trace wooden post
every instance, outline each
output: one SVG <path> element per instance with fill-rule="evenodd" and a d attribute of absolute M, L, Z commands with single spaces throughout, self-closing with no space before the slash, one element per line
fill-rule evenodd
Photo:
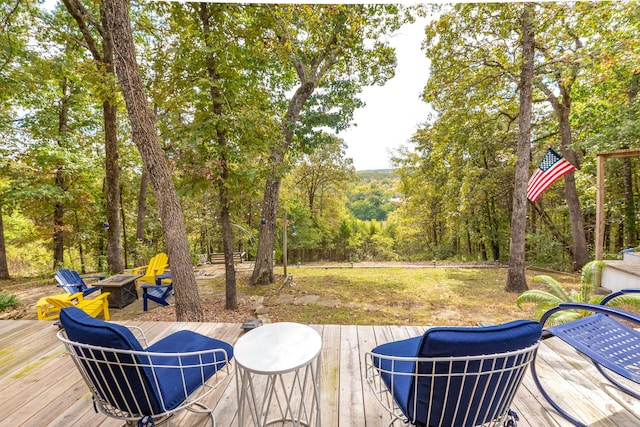
<path fill-rule="evenodd" d="M 595 260 L 603 260 L 605 221 L 604 196 L 605 172 L 605 160 L 608 158 L 640 157 L 640 150 L 636 149 L 624 149 L 615 151 L 597 153 L 596 200 L 596 225 L 595 248 Z"/>
<path fill-rule="evenodd" d="M 285 279 L 287 276 L 287 218 L 286 209 L 284 214 L 283 229 L 283 267 Z"/>
<path fill-rule="evenodd" d="M 604 205 L 604 181 L 605 155 L 600 152 L 597 156 L 596 196 L 596 224 L 595 247 L 595 260 L 603 260 L 604 235 L 605 223 L 604 216 L 605 218 Z"/>

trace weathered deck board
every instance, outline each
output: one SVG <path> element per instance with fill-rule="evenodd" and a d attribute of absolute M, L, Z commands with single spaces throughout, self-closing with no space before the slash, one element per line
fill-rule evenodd
<path fill-rule="evenodd" d="M 0 320 L 0 394 L 4 397 L 0 401 L 0 426 L 118 426 L 123 423 L 94 412 L 90 394 L 56 336 L 57 329 L 49 322 Z M 368 389 L 362 374 L 364 370 L 364 353 L 380 343 L 422 334 L 425 327 L 311 325 L 321 334 L 323 341 L 322 357 L 321 410 L 322 425 L 326 427 L 347 427 L 356 426 L 379 427 L 387 424 L 389 419 Z M 540 347 L 537 365 L 539 372 L 555 398 L 572 409 L 590 426 L 629 426 L 640 425 L 640 402 L 608 386 L 593 366 L 556 338 L 545 341 Z M 569 423 L 548 407 L 534 384 L 531 375 L 527 374 L 512 406 L 520 415 L 519 427 L 569 427 Z M 234 344 L 241 333 L 240 325 L 219 323 L 122 322 L 143 328 L 150 343 L 179 329 L 190 329 Z M 215 408 L 217 426 L 235 426 L 238 420 L 235 371 L 206 401 Z M 184 411 L 171 418 L 167 424 L 173 426 L 185 425 L 194 426 L 206 425 L 206 417 Z"/>

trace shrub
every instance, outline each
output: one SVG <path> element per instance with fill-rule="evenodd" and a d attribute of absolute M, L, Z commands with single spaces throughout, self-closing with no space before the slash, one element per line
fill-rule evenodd
<path fill-rule="evenodd" d="M 4 311 L 18 304 L 18 301 L 16 297 L 12 295 L 0 294 L 0 312 Z"/>

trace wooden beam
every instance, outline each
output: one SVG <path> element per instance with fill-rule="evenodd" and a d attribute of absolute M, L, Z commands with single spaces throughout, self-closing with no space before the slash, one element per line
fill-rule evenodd
<path fill-rule="evenodd" d="M 595 154 L 599 157 L 610 158 L 618 158 L 635 157 L 640 156 L 640 149 L 625 149 L 623 150 L 618 150 L 606 152 L 602 152 Z"/>
<path fill-rule="evenodd" d="M 606 154 L 597 153 L 597 166 L 596 189 L 596 225 L 595 248 L 595 260 L 603 260 L 604 233 L 605 223 L 604 200 L 605 162 Z"/>

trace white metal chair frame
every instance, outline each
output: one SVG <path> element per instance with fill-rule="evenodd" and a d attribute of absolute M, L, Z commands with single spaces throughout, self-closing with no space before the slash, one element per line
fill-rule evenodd
<path fill-rule="evenodd" d="M 408 420 L 397 404 L 393 386 L 394 376 L 414 377 L 412 394 L 418 393 L 418 378 L 430 378 L 431 389 L 430 393 L 434 392 L 435 379 L 439 377 L 448 377 L 446 391 L 438 390 L 439 395 L 444 395 L 447 406 L 451 400 L 455 399 L 455 425 L 492 426 L 504 426 L 509 418 L 510 406 L 528 366 L 534 358 L 539 342 L 520 350 L 502 353 L 478 356 L 438 357 L 400 357 L 377 354 L 372 352 L 366 352 L 366 379 L 376 398 L 391 415 L 390 427 L 397 421 L 415 424 L 416 419 Z M 472 407 L 469 403 L 479 398 L 483 401 L 500 401 L 494 419 L 478 419 L 478 413 L 469 413 Z M 473 393 L 467 401 L 461 401 L 461 396 L 448 392 L 454 378 L 461 378 L 464 386 L 473 385 Z M 498 390 L 490 390 L 488 386 L 495 376 L 499 382 L 506 379 L 508 386 L 498 394 Z M 413 372 L 408 373 L 395 371 L 395 363 L 414 363 Z M 443 420 L 431 420 L 432 408 L 430 399 L 426 426 L 444 426 Z M 375 359 L 389 361 L 391 368 L 387 371 L 375 365 Z M 392 383 L 387 387 L 382 378 L 381 373 L 390 374 Z M 480 378 L 486 379 L 485 388 L 476 388 Z M 413 413 L 416 414 L 418 398 L 413 399 Z M 475 365 L 483 368 L 470 370 L 469 368 Z M 460 365 L 465 368 L 460 372 Z M 475 405 L 478 409 L 483 405 Z M 436 374 L 436 364 L 439 368 Z"/>
<path fill-rule="evenodd" d="M 60 330 L 57 335 L 76 365 L 93 396 L 95 408 L 105 415 L 126 421 L 128 426 L 130 422 L 138 422 L 143 417 L 141 407 L 152 407 L 151 398 L 148 390 L 143 390 L 147 402 L 129 401 L 123 396 L 125 390 L 132 394 L 132 389 L 124 370 L 135 368 L 141 378 L 142 369 L 150 370 L 155 387 L 159 390 L 158 369 L 180 369 L 182 378 L 182 386 L 186 397 L 187 393 L 184 370 L 199 368 L 203 385 L 193 392 L 181 403 L 172 409 L 168 409 L 162 395 L 157 392 L 162 412 L 153 414 L 151 419 L 143 418 L 143 421 L 149 421 L 151 425 L 162 420 L 183 409 L 199 413 L 207 413 L 214 427 L 213 409 L 203 404 L 202 400 L 217 388 L 231 372 L 227 353 L 223 349 L 178 353 L 165 353 L 125 350 L 84 344 L 72 341 L 67 338 L 64 330 Z M 97 367 L 101 367 L 111 374 L 118 373 L 126 379 L 125 384 L 119 384 L 116 390 L 104 386 L 106 381 L 104 373 Z M 134 326 L 127 326 L 141 342 L 146 349 L 147 341 L 142 329 Z M 204 368 L 222 365 L 207 382 L 204 377 Z M 126 410 L 118 409 L 102 396 L 108 396 L 115 400 L 125 401 Z M 179 364 L 160 362 L 165 358 L 175 359 L 177 356 Z M 198 363 L 184 363 L 184 358 L 197 357 Z M 213 362 L 203 361 L 206 356 L 213 357 Z M 103 382 L 94 381 L 94 378 L 101 378 Z"/>

